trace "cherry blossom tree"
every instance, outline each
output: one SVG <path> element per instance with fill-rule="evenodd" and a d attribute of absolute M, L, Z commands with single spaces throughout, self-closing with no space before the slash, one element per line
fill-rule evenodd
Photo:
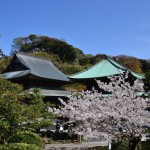
<path fill-rule="evenodd" d="M 100 93 L 94 89 L 91 91 L 84 91 L 77 93 L 73 93 L 70 98 L 68 102 L 66 102 L 61 99 L 60 100 L 63 106 L 58 109 L 49 109 L 56 114 L 61 116 L 65 118 L 66 117 L 72 121 L 76 123 L 75 132 L 79 134 L 97 137 L 98 138 L 102 136 L 110 140 L 117 140 L 124 134 L 128 135 L 129 141 L 129 150 L 136 150 L 142 136 L 141 135 L 145 132 L 146 128 L 150 126 L 150 113 L 146 109 L 147 106 L 146 103 L 150 99 L 137 96 L 137 91 L 143 90 L 143 83 L 139 79 L 135 80 L 132 86 L 128 80 L 128 73 L 125 74 L 121 73 L 120 75 L 116 76 L 109 77 L 110 81 L 109 83 L 104 83 L 98 80 L 97 82 L 100 88 L 110 93 L 106 94 Z"/>

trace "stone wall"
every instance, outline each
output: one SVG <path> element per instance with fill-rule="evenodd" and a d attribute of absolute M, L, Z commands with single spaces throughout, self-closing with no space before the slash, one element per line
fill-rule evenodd
<path fill-rule="evenodd" d="M 98 141 L 100 142 L 96 141 L 98 142 L 86 142 L 78 143 L 62 144 L 45 144 L 45 146 L 43 150 L 106 150 L 108 146 L 108 141 Z"/>
<path fill-rule="evenodd" d="M 54 147 L 50 147 L 47 149 L 43 149 L 46 150 L 99 150 L 99 148 L 97 147 L 90 148 L 84 147 L 70 148 L 72 147 L 64 147 L 58 148 Z"/>

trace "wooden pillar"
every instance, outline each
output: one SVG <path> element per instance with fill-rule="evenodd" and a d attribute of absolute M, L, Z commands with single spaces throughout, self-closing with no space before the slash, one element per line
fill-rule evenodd
<path fill-rule="evenodd" d="M 77 135 L 77 143 L 81 143 L 82 142 L 81 139 L 81 135 Z"/>

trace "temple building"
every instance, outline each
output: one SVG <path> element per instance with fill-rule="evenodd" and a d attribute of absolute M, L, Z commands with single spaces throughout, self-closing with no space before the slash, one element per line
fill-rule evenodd
<path fill-rule="evenodd" d="M 66 75 L 64 74 L 58 69 L 53 65 L 53 63 L 48 60 L 34 56 L 32 56 L 32 55 L 20 52 L 15 52 L 13 56 L 12 60 L 8 66 L 1 75 L 3 77 L 15 83 L 22 84 L 25 90 L 29 90 L 29 92 L 31 92 L 33 88 L 38 88 L 41 90 L 41 94 L 45 96 L 45 98 L 51 98 L 51 100 L 55 99 L 59 97 L 67 97 L 70 93 L 67 91 L 61 89 L 61 86 L 66 84 L 70 82 Z"/>
<path fill-rule="evenodd" d="M 71 81 L 75 83 L 81 83 L 85 85 L 86 85 L 87 89 L 90 90 L 94 87 L 96 88 L 94 89 L 99 89 L 97 84 L 95 80 L 100 80 L 104 82 L 109 82 L 107 77 L 110 76 L 117 75 L 121 72 L 119 71 L 125 72 L 129 71 L 129 78 L 131 82 L 138 78 L 143 80 L 144 76 L 140 75 L 121 65 L 115 61 L 109 58 L 106 58 L 89 68 L 85 70 L 75 74 L 67 76 L 54 66 L 53 63 L 48 60 L 34 56 L 24 53 L 20 52 L 16 52 L 13 57 L 12 60 L 8 66 L 1 75 L 4 78 L 16 83 L 22 84 L 25 90 L 27 90 L 31 92 L 33 88 L 38 88 L 41 90 L 41 94 L 45 96 L 45 100 L 51 98 L 52 101 L 58 99 L 58 97 L 67 97 L 71 94 L 69 92 L 61 89 L 62 86 L 66 84 L 70 84 L 70 80 Z"/>
<path fill-rule="evenodd" d="M 98 89 L 97 83 L 96 83 L 95 79 L 98 80 L 100 80 L 104 82 L 108 82 L 108 76 L 119 75 L 120 73 L 120 71 L 125 72 L 129 71 L 129 78 L 131 82 L 138 78 L 143 80 L 144 76 L 138 74 L 125 67 L 113 60 L 109 58 L 106 58 L 104 59 L 91 67 L 90 67 L 87 69 L 78 73 L 67 76 L 74 82 L 82 83 L 82 84 L 86 85 L 87 89 L 90 90 L 94 87 L 97 89 Z"/>

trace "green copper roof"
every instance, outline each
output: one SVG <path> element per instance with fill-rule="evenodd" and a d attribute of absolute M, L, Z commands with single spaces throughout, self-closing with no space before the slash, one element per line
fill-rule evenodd
<path fill-rule="evenodd" d="M 145 78 L 141 75 L 139 75 L 124 67 L 118 63 L 113 60 L 109 58 L 105 58 L 107 59 L 104 59 L 98 63 L 87 69 L 81 72 L 71 75 L 67 76 L 71 79 L 83 79 L 96 78 L 105 77 L 113 75 L 116 75 L 120 73 L 120 69 L 121 70 L 124 72 L 128 70 L 134 77 L 142 79 L 143 78 Z"/>

